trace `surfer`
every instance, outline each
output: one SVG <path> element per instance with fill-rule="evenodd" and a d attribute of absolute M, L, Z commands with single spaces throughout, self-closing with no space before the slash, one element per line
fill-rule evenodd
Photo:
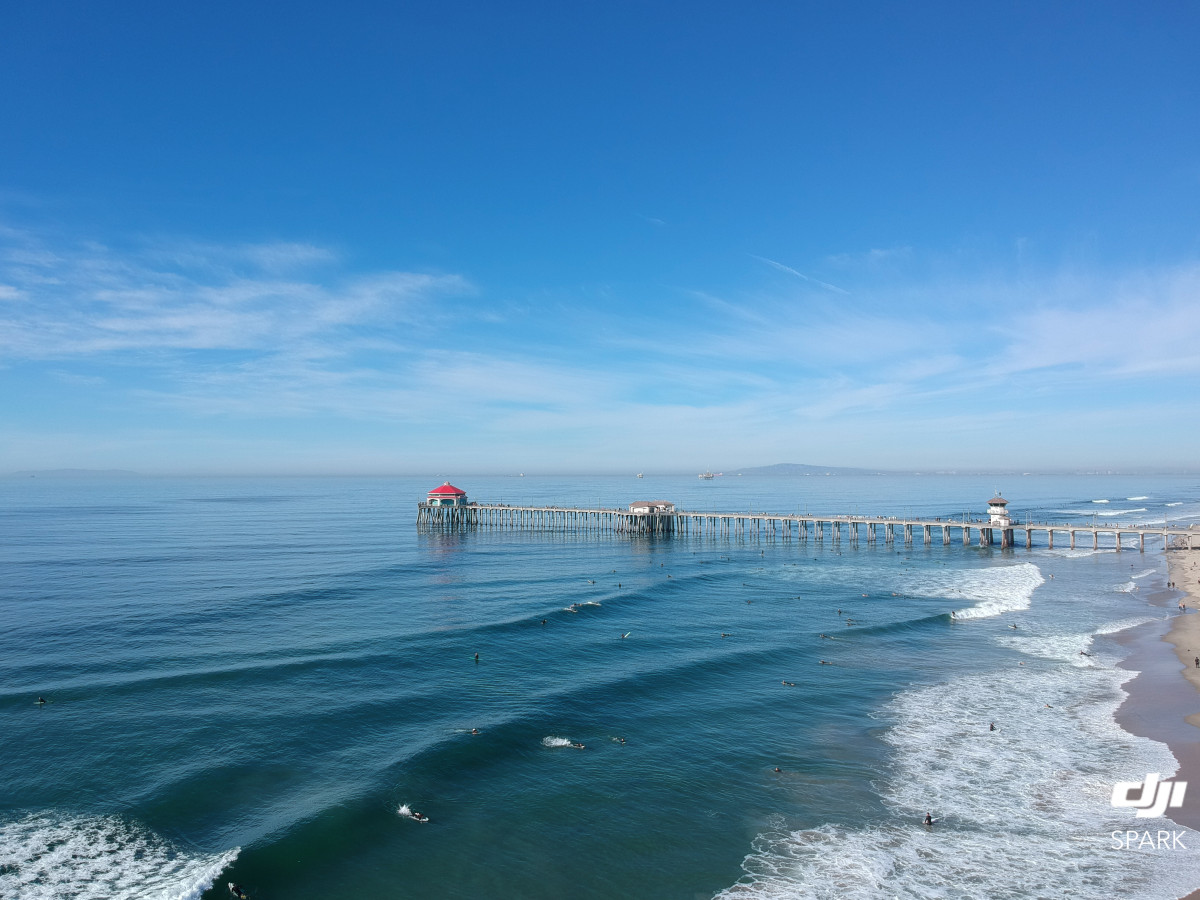
<path fill-rule="evenodd" d="M 993 721 L 990 725 L 989 729 L 990 731 L 994 731 L 997 729 Z"/>
<path fill-rule="evenodd" d="M 479 735 L 480 733 L 478 729 L 476 728 L 472 728 L 470 733 L 473 735 Z"/>
<path fill-rule="evenodd" d="M 39 696 L 36 702 L 40 707 L 44 705 L 48 702 L 41 696 Z"/>
<path fill-rule="evenodd" d="M 930 827 L 935 821 L 931 815 L 931 813 L 927 812 L 924 818 L 923 823 L 926 827 Z"/>
<path fill-rule="evenodd" d="M 477 663 L 479 660 L 479 654 L 477 651 L 474 655 L 474 659 Z"/>
<path fill-rule="evenodd" d="M 782 682 L 781 680 L 781 685 L 788 686 L 795 686 L 795 683 L 789 682 L 785 680 L 783 680 Z"/>
<path fill-rule="evenodd" d="M 579 749 L 585 749 L 585 744 L 578 742 L 571 741 L 570 745 L 574 748 Z"/>
<path fill-rule="evenodd" d="M 248 895 L 242 887 L 234 883 L 230 882 L 228 886 L 231 895 L 242 900 L 247 900 Z"/>
<path fill-rule="evenodd" d="M 832 663 L 824 660 L 819 661 L 821 665 L 832 665 Z"/>

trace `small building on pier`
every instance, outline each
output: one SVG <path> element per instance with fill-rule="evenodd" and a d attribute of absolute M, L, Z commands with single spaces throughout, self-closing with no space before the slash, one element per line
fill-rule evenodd
<path fill-rule="evenodd" d="M 629 505 L 629 512 L 634 514 L 647 515 L 665 515 L 674 513 L 675 509 L 674 504 L 668 501 L 660 500 L 653 501 L 637 501 Z"/>
<path fill-rule="evenodd" d="M 997 495 L 988 501 L 988 508 L 989 522 L 992 527 L 1006 529 L 1012 527 L 1007 508 L 1007 501 L 998 492 Z"/>
<path fill-rule="evenodd" d="M 448 481 L 427 493 L 427 503 L 431 506 L 468 506 L 466 492 L 452 485 Z"/>

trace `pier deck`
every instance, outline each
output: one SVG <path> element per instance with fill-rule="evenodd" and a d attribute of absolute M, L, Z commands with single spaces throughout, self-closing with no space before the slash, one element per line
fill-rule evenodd
<path fill-rule="evenodd" d="M 1034 533 L 1045 533 L 1048 546 L 1054 548 L 1056 534 L 1074 550 L 1081 535 L 1085 546 L 1089 535 L 1092 549 L 1099 549 L 1101 535 L 1111 536 L 1114 549 L 1122 550 L 1136 542 L 1138 551 L 1145 552 L 1147 536 L 1161 538 L 1163 547 L 1193 549 L 1193 535 L 1200 542 L 1200 532 L 1177 526 L 1108 523 L 1097 525 L 1054 523 L 1012 522 L 1007 528 L 998 528 L 986 518 L 971 519 L 809 515 L 776 515 L 764 513 L 736 513 L 677 510 L 658 514 L 635 513 L 619 508 L 590 508 L 472 503 L 456 506 L 418 505 L 417 526 L 424 529 L 453 529 L 466 528 L 609 532 L 627 534 L 674 534 L 826 542 L 913 544 L 915 534 L 928 546 L 939 536 L 943 545 L 951 545 L 956 537 L 964 547 L 976 542 L 980 546 L 1015 547 L 1015 533 L 1023 533 L 1025 548 L 1032 548 Z"/>

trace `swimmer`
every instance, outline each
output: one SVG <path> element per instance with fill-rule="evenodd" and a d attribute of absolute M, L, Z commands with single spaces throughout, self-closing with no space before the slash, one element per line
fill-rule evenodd
<path fill-rule="evenodd" d="M 476 728 L 472 728 L 470 734 L 475 735 L 479 735 L 480 733 L 478 729 Z"/>
<path fill-rule="evenodd" d="M 781 773 L 781 769 L 779 767 L 775 767 L 774 770 L 775 773 Z"/>

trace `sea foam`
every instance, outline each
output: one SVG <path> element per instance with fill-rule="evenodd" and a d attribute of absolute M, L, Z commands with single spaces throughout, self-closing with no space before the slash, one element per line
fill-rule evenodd
<path fill-rule="evenodd" d="M 961 677 L 942 684 L 903 692 L 881 710 L 890 725 L 883 738 L 893 749 L 886 779 L 875 783 L 887 812 L 870 823 L 854 827 L 831 821 L 802 831 L 780 829 L 758 836 L 743 864 L 746 877 L 717 896 L 854 900 L 883 897 L 941 898 L 966 896 L 1008 900 L 1045 896 L 1089 898 L 1138 897 L 1147 900 L 1175 900 L 1200 884 L 1200 833 L 1166 823 L 1181 834 L 1188 851 L 1113 849 L 1111 832 L 1153 827 L 1133 818 L 1133 811 L 1111 807 L 1111 788 L 1116 781 L 1139 781 L 1149 772 L 1175 773 L 1178 763 L 1165 745 L 1126 733 L 1112 717 L 1125 695 L 1120 685 L 1134 673 L 1107 668 L 1052 665 L 1047 668 L 1020 667 Z M 920 826 L 926 811 L 940 821 L 930 830 Z M 1079 634 L 1059 648 L 1065 653 L 1088 636 Z"/>
<path fill-rule="evenodd" d="M 0 898 L 27 900 L 175 900 L 198 900 L 239 854 L 237 847 L 220 854 L 204 855 L 185 851 L 145 828 L 115 816 L 74 818 L 45 812 L 0 825 Z"/>
<path fill-rule="evenodd" d="M 976 601 L 973 606 L 955 610 L 954 614 L 956 619 L 983 618 L 1013 611 L 1028 609 L 1034 590 L 1045 582 L 1037 566 L 1030 563 L 1021 563 L 1016 565 L 991 567 L 982 569 L 933 571 L 921 574 L 908 588 L 909 592 L 920 595 L 945 597 L 954 601 Z"/>

